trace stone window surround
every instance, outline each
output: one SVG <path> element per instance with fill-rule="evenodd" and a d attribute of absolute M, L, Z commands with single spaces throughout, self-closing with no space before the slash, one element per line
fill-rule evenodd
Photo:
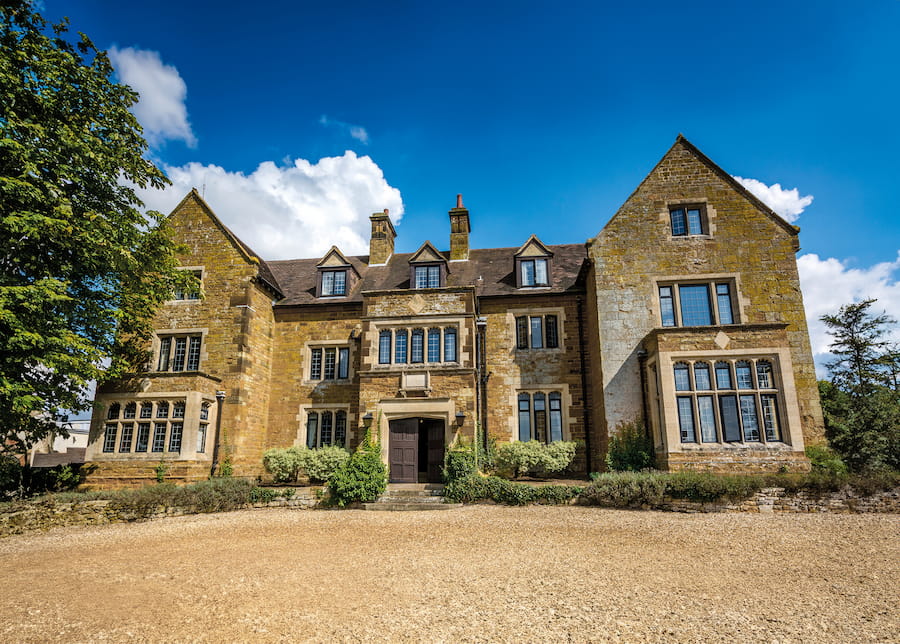
<path fill-rule="evenodd" d="M 654 442 L 657 448 L 670 453 L 699 451 L 724 452 L 749 448 L 777 451 L 781 450 L 803 451 L 804 447 L 800 415 L 791 357 L 789 348 L 760 347 L 751 349 L 661 352 L 649 358 L 646 365 L 648 372 L 650 404 L 649 414 L 653 431 Z M 704 361 L 710 363 L 714 379 L 714 363 L 719 360 L 734 362 L 742 359 L 755 360 L 768 360 L 772 365 L 775 381 L 778 386 L 778 405 L 781 440 L 775 443 L 753 442 L 681 443 L 676 397 L 681 392 L 675 392 L 674 375 L 674 365 L 679 362 L 689 362 Z"/>
<path fill-rule="evenodd" d="M 518 442 L 519 431 L 518 418 L 518 396 L 522 393 L 530 394 L 533 402 L 533 393 L 544 393 L 547 397 L 548 427 L 549 425 L 549 394 L 555 392 L 561 393 L 562 441 L 572 440 L 572 427 L 577 422 L 576 414 L 569 413 L 573 404 L 568 384 L 526 384 L 521 383 L 509 387 L 508 401 L 510 414 L 508 426 L 508 442 Z M 533 414 L 533 407 L 530 412 Z"/>
<path fill-rule="evenodd" d="M 394 318 L 388 320 L 373 322 L 365 334 L 370 348 L 368 355 L 362 355 L 363 367 L 375 371 L 417 370 L 424 369 L 432 370 L 457 369 L 470 363 L 472 359 L 471 352 L 464 350 L 468 328 L 466 321 L 471 315 L 464 316 L 449 316 L 445 317 L 431 316 Z M 431 328 L 441 328 L 441 352 L 443 358 L 443 330 L 450 327 L 456 328 L 457 358 L 456 362 L 438 362 L 428 363 L 427 358 L 427 331 Z M 425 360 L 420 363 L 411 363 L 411 339 L 412 329 L 422 328 L 425 333 Z M 406 363 L 394 363 L 395 354 L 394 332 L 405 328 L 409 332 Z M 379 343 L 380 333 L 385 330 L 392 331 L 391 364 L 379 364 Z"/>
<path fill-rule="evenodd" d="M 538 307 L 530 308 L 508 309 L 506 313 L 507 327 L 510 331 L 511 342 L 510 346 L 512 351 L 516 353 L 545 352 L 565 352 L 567 344 L 565 307 Z M 554 315 L 557 319 L 558 346 L 554 348 L 544 347 L 540 349 L 525 348 L 520 350 L 517 345 L 516 318 L 524 316 L 532 317 Z"/>
<path fill-rule="evenodd" d="M 301 366 L 303 377 L 302 384 L 312 386 L 317 386 L 324 383 L 350 383 L 354 380 L 355 371 L 353 367 L 355 351 L 355 343 L 345 339 L 339 340 L 311 340 L 304 343 L 303 350 L 304 362 Z M 348 363 L 348 377 L 345 379 L 341 378 L 337 378 L 337 350 L 336 353 L 336 364 L 335 362 L 336 375 L 334 379 L 324 379 L 324 350 L 323 353 L 322 378 L 314 380 L 310 378 L 310 371 L 313 347 L 322 349 L 331 348 L 339 349 L 344 348 L 349 348 Z"/>
<path fill-rule="evenodd" d="M 307 426 L 308 416 L 311 411 L 320 414 L 320 418 L 319 422 L 321 423 L 321 413 L 327 411 L 335 412 L 340 411 L 346 412 L 347 416 L 346 439 L 346 448 L 352 444 L 351 438 L 355 435 L 356 417 L 351 411 L 351 403 L 315 403 L 301 405 L 295 418 L 299 422 L 294 445 L 298 447 L 306 446 L 307 436 Z"/>
<path fill-rule="evenodd" d="M 710 240 L 715 237 L 716 229 L 717 212 L 706 197 L 696 198 L 667 199 L 664 203 L 663 209 L 659 212 L 659 221 L 664 224 L 666 232 L 666 238 L 677 243 L 687 240 Z M 706 227 L 706 233 L 701 235 L 688 235 L 676 236 L 672 235 L 670 213 L 672 209 L 681 207 L 685 208 L 691 206 L 700 206 L 702 220 Z"/>
<path fill-rule="evenodd" d="M 168 300 L 164 303 L 178 305 L 192 304 L 202 302 L 203 287 L 206 276 L 205 266 L 201 265 L 195 266 L 181 266 L 177 267 L 177 270 L 196 272 L 200 273 L 199 277 L 200 283 L 200 289 L 201 297 L 197 299 L 174 299 L 174 293 L 172 299 Z"/>
<path fill-rule="evenodd" d="M 328 266 L 317 268 L 317 276 L 316 297 L 319 299 L 341 299 L 347 297 L 351 289 L 349 272 L 349 268 L 334 266 Z M 344 277 L 344 293 L 333 293 L 327 294 L 323 292 L 323 279 L 325 273 L 343 273 Z"/>
<path fill-rule="evenodd" d="M 205 327 L 203 328 L 189 328 L 159 329 L 155 330 L 151 343 L 151 352 L 152 356 L 148 371 L 176 375 L 195 372 L 186 370 L 177 372 L 169 370 L 162 372 L 157 370 L 161 345 L 160 336 L 174 336 L 201 335 L 201 345 L 198 372 L 202 372 L 202 367 L 209 357 L 207 351 L 207 337 L 209 329 Z"/>
<path fill-rule="evenodd" d="M 137 392 L 104 395 L 102 401 L 103 407 L 95 414 L 92 427 L 87 459 L 92 460 L 140 460 L 159 461 L 162 453 L 167 460 L 191 461 L 211 459 L 212 448 L 209 443 L 212 433 L 211 429 L 207 434 L 207 444 L 205 453 L 194 452 L 200 423 L 208 424 L 208 428 L 215 427 L 217 407 L 214 395 L 197 392 L 185 392 Z M 150 451 L 155 422 L 183 422 L 181 452 L 167 452 L 171 427 L 167 428 L 165 449 L 163 453 Z M 135 402 L 139 411 L 135 419 L 123 419 L 121 410 L 118 419 L 107 419 L 107 411 L 112 404 L 119 403 L 122 411 L 129 402 Z M 138 423 L 151 423 L 150 438 L 147 452 L 135 452 Z M 106 425 L 110 423 L 118 423 L 115 452 L 102 452 Z M 119 452 L 122 423 L 134 423 L 131 452 Z M 169 414 L 166 419 L 156 419 L 156 402 L 169 402 Z M 173 418 L 172 411 L 174 403 L 185 400 L 185 418 Z M 140 418 L 141 403 L 153 403 L 152 418 Z M 200 420 L 200 409 L 204 404 L 208 405 L 208 419 Z"/>
<path fill-rule="evenodd" d="M 735 321 L 732 325 L 719 325 L 717 322 L 709 326 L 732 326 L 746 324 L 747 317 L 744 312 L 749 309 L 750 303 L 742 294 L 741 273 L 732 272 L 728 273 L 707 273 L 688 275 L 654 275 L 649 277 L 652 285 L 651 310 L 655 327 L 669 329 L 689 329 L 698 327 L 686 327 L 679 324 L 673 327 L 663 327 L 659 290 L 660 286 L 672 286 L 698 284 L 706 284 L 710 286 L 710 292 L 712 299 L 713 312 L 717 312 L 718 305 L 716 301 L 715 284 L 726 282 L 731 285 L 732 314 Z M 680 312 L 676 305 L 676 315 L 680 323 Z"/>

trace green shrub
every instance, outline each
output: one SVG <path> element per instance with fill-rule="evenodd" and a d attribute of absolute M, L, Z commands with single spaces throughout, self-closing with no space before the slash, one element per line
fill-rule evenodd
<path fill-rule="evenodd" d="M 617 472 L 596 475 L 592 483 L 582 491 L 580 497 L 582 502 L 592 505 L 598 505 L 610 507 L 624 508 L 656 505 L 662 501 L 666 491 L 665 474 L 648 472 Z"/>
<path fill-rule="evenodd" d="M 316 449 L 303 448 L 301 463 L 301 468 L 312 482 L 327 482 L 350 458 L 349 452 L 344 448 L 337 446 L 327 446 Z"/>
<path fill-rule="evenodd" d="M 253 503 L 267 503 L 283 495 L 281 490 L 272 489 L 270 488 L 255 487 L 251 490 L 250 497 L 250 501 Z"/>
<path fill-rule="evenodd" d="M 273 481 L 277 483 L 282 483 L 295 482 L 298 478 L 300 469 L 303 463 L 303 459 L 299 449 L 295 447 L 289 448 L 272 448 L 263 453 L 263 464 L 267 472 L 273 477 Z"/>
<path fill-rule="evenodd" d="M 496 463 L 499 470 L 510 472 L 515 479 L 524 474 L 543 475 L 561 472 L 569 466 L 574 458 L 576 447 L 576 442 L 559 441 L 546 445 L 535 440 L 525 442 L 515 441 L 500 446 L 497 450 Z"/>
<path fill-rule="evenodd" d="M 387 483 L 387 469 L 381 458 L 380 447 L 369 430 L 365 440 L 349 458 L 333 475 L 328 483 L 330 494 L 330 502 L 342 507 L 354 502 L 373 502 L 384 493 Z"/>
<path fill-rule="evenodd" d="M 669 497 L 704 502 L 710 502 L 722 500 L 740 500 L 748 498 L 769 484 L 766 477 L 750 475 L 724 475 L 707 472 L 698 472 L 684 471 L 665 475 L 665 492 Z"/>
<path fill-rule="evenodd" d="M 825 444 L 815 444 L 806 447 L 805 452 L 811 463 L 813 471 L 829 473 L 840 476 L 848 473 L 848 467 L 841 458 L 835 451 Z"/>
<path fill-rule="evenodd" d="M 606 464 L 611 471 L 640 471 L 652 468 L 654 464 L 654 447 L 651 439 L 644 430 L 643 422 L 639 420 L 620 423 L 616 428 L 614 434 L 610 436 L 606 458 Z"/>
<path fill-rule="evenodd" d="M 443 473 L 445 482 L 449 483 L 458 480 L 464 479 L 477 472 L 474 450 L 468 446 L 458 446 L 446 452 Z"/>
<path fill-rule="evenodd" d="M 492 476 L 483 476 L 476 474 L 449 482 L 444 490 L 445 498 L 455 502 L 468 503 L 483 500 L 488 500 L 507 505 L 522 505 L 531 503 L 550 504 L 559 504 L 566 503 L 578 496 L 582 488 L 575 486 L 552 485 L 536 486 Z"/>

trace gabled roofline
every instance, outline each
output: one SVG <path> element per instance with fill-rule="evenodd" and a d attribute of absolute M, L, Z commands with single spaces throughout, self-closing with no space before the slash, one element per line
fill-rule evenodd
<path fill-rule="evenodd" d="M 407 261 L 411 264 L 423 262 L 427 262 L 438 261 L 447 263 L 447 259 L 430 241 L 426 240 L 410 257 Z M 417 259 L 426 249 L 430 249 L 435 256 L 439 258 L 438 260 L 421 260 Z"/>
<path fill-rule="evenodd" d="M 264 260 L 226 226 L 218 217 L 198 192 L 196 188 L 192 188 L 190 192 L 172 210 L 168 217 L 180 210 L 189 200 L 193 199 L 220 230 L 242 257 L 251 264 L 255 264 L 258 268 L 258 279 L 266 286 L 272 290 L 280 297 L 285 296 L 276 282 Z M 266 277 L 261 273 L 265 273 L 272 277 Z"/>
<path fill-rule="evenodd" d="M 539 246 L 546 255 L 552 257 L 554 253 L 533 233 L 524 244 L 520 246 L 513 256 L 515 257 L 519 257 L 529 245 L 533 243 Z"/>
<path fill-rule="evenodd" d="M 323 269 L 325 261 L 332 255 L 337 255 L 338 257 L 344 264 L 338 268 L 351 269 L 359 278 L 359 272 L 335 244 L 331 246 L 331 247 L 315 265 L 317 269 Z"/>
<path fill-rule="evenodd" d="M 703 153 L 680 132 L 672 145 L 637 186 L 628 196 L 614 214 L 603 227 L 598 235 L 603 232 L 618 215 L 622 209 L 641 189 L 648 180 L 679 144 L 683 145 L 694 154 L 697 159 L 744 197 L 755 207 L 773 220 L 790 234 L 796 236 L 799 232 L 799 227 L 790 224 L 763 202 Z"/>

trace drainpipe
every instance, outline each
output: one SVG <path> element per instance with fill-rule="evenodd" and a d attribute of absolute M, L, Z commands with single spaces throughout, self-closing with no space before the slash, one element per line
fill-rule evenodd
<path fill-rule="evenodd" d="M 226 392 L 220 390 L 215 393 L 217 404 L 217 411 L 215 435 L 211 468 L 210 471 L 210 478 L 214 477 L 218 466 L 218 461 L 220 446 L 221 427 L 223 406 L 224 401 L 226 396 Z"/>
<path fill-rule="evenodd" d="M 487 321 L 486 317 L 480 316 L 476 318 L 477 331 L 476 338 L 476 398 L 477 422 L 482 434 L 482 446 L 486 454 L 488 447 L 488 440 L 486 410 L 486 386 L 489 374 L 486 374 L 485 341 Z"/>
<path fill-rule="evenodd" d="M 586 468 L 589 475 L 592 470 L 591 425 L 590 411 L 588 405 L 587 362 L 586 358 L 584 320 L 584 304 L 583 300 L 580 296 L 576 298 L 579 335 L 579 354 L 581 378 L 583 418 L 583 425 L 585 429 Z"/>
<path fill-rule="evenodd" d="M 642 400 L 642 420 L 644 427 L 644 431 L 646 436 L 652 439 L 649 422 L 649 416 L 648 409 L 649 405 L 648 394 L 648 387 L 646 371 L 646 363 L 648 356 L 648 352 L 642 348 L 637 352 Z"/>

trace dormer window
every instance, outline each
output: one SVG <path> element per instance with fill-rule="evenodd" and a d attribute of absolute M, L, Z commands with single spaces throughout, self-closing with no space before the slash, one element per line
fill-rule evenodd
<path fill-rule="evenodd" d="M 544 286 L 548 285 L 547 259 L 534 259 L 532 260 L 520 260 L 519 264 L 520 268 L 520 279 L 521 286 Z"/>
<path fill-rule="evenodd" d="M 533 234 L 514 255 L 516 284 L 517 288 L 530 288 L 550 286 L 551 262 L 553 253 Z"/>
<path fill-rule="evenodd" d="M 346 270 L 328 270 L 322 272 L 321 296 L 341 296 L 346 295 Z"/>
<path fill-rule="evenodd" d="M 417 289 L 440 288 L 446 285 L 446 278 L 448 271 L 446 259 L 431 243 L 426 241 L 420 248 L 409 260 L 410 268 L 410 287 Z"/>
<path fill-rule="evenodd" d="M 317 282 L 317 297 L 345 297 L 351 291 L 359 276 L 354 268 L 340 250 L 333 246 L 317 264 L 318 277 Z"/>
<path fill-rule="evenodd" d="M 441 285 L 441 266 L 436 265 L 422 265 L 414 267 L 415 289 L 432 288 L 439 288 Z"/>

